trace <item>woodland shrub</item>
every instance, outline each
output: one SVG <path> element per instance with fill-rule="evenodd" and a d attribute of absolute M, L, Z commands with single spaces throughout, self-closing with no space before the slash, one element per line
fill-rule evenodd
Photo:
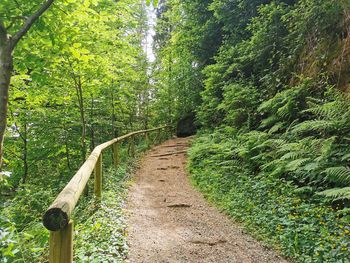
<path fill-rule="evenodd" d="M 212 134 L 202 134 L 195 142 L 190 152 L 190 159 L 189 168 L 193 182 L 204 194 L 208 199 L 216 204 L 236 220 L 242 223 L 255 236 L 266 243 L 279 249 L 285 256 L 293 258 L 300 262 L 348 262 L 350 258 L 349 246 L 350 242 L 349 208 L 340 203 L 334 203 L 315 193 L 313 185 L 296 185 L 290 176 L 278 174 L 272 170 L 267 170 L 262 168 L 267 162 L 271 161 L 276 151 L 262 151 L 260 146 L 270 140 L 267 133 L 261 132 L 241 133 L 235 130 L 225 128 L 216 131 Z M 295 160 L 290 160 L 285 166 L 293 171 L 296 164 Z M 276 140 L 275 145 L 282 143 Z"/>

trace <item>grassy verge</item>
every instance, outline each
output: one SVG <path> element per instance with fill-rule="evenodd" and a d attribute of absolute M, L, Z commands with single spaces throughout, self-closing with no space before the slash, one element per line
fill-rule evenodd
<path fill-rule="evenodd" d="M 253 167 L 250 158 L 241 158 L 248 150 L 246 145 L 237 137 L 218 132 L 213 134 L 202 134 L 194 143 L 190 151 L 189 168 L 194 185 L 198 187 L 210 201 L 214 203 L 237 221 L 242 222 L 252 235 L 262 240 L 267 244 L 278 249 L 286 256 L 294 259 L 298 262 L 349 262 L 350 258 L 350 224 L 349 209 L 333 207 L 325 198 L 316 195 L 310 194 L 307 187 L 299 187 L 284 179 L 261 172 L 255 172 L 257 168 Z"/>

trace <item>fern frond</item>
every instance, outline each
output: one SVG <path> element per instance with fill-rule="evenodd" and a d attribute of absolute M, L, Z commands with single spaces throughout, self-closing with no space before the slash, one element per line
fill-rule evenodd
<path fill-rule="evenodd" d="M 349 184 L 350 182 L 350 169 L 346 167 L 341 166 L 339 167 L 331 167 L 326 169 L 325 172 L 326 175 L 328 180 L 339 184 Z"/>
<path fill-rule="evenodd" d="M 294 171 L 301 167 L 302 166 L 309 161 L 310 161 L 310 158 L 304 158 L 300 159 L 297 159 L 292 161 L 287 164 L 286 169 L 289 171 Z"/>
<path fill-rule="evenodd" d="M 280 159 L 281 160 L 295 160 L 301 157 L 302 155 L 303 157 L 303 153 L 301 152 L 287 152 L 287 153 L 283 155 Z"/>
<path fill-rule="evenodd" d="M 303 122 L 299 124 L 298 124 L 292 128 L 292 132 L 295 133 L 314 132 L 316 131 L 327 130 L 334 126 L 334 124 L 332 121 L 324 120 L 311 120 Z"/>
<path fill-rule="evenodd" d="M 261 167 L 262 170 L 271 170 L 269 169 L 273 170 L 276 167 L 284 167 L 284 163 L 282 162 L 280 161 L 282 160 L 276 159 L 278 160 L 274 160 L 270 162 L 266 163 L 263 165 Z"/>
<path fill-rule="evenodd" d="M 278 109 L 276 113 L 277 113 L 278 116 L 284 119 L 286 119 L 291 116 L 293 107 L 290 101 L 287 102 L 289 103 L 287 103 Z"/>
<path fill-rule="evenodd" d="M 266 118 L 261 121 L 260 128 L 265 128 L 270 126 L 274 124 L 279 121 L 278 117 L 276 115 L 272 115 Z"/>
<path fill-rule="evenodd" d="M 269 129 L 268 134 L 272 134 L 279 131 L 279 130 L 285 126 L 285 123 L 283 122 L 279 122 L 275 124 L 270 128 L 270 131 Z"/>
<path fill-rule="evenodd" d="M 265 145 L 272 148 L 277 149 L 281 148 L 281 146 L 287 144 L 287 141 L 283 139 L 269 139 L 265 141 Z"/>
<path fill-rule="evenodd" d="M 311 113 L 318 117 L 321 117 L 325 119 L 331 119 L 339 117 L 339 113 L 340 115 L 342 111 L 339 109 L 341 106 L 339 101 L 334 101 L 319 105 L 313 105 L 315 106 L 308 109 L 303 111 L 303 112 L 307 113 Z"/>
<path fill-rule="evenodd" d="M 348 199 L 350 199 L 350 187 L 345 187 L 343 188 L 335 188 L 324 190 L 326 191 L 318 192 L 317 194 L 331 198 L 335 200 Z"/>
<path fill-rule="evenodd" d="M 300 150 L 301 146 L 300 143 L 288 143 L 281 145 L 282 146 L 278 149 L 277 153 L 279 154 L 282 154 L 286 152 L 296 151 Z"/>
<path fill-rule="evenodd" d="M 348 161 L 350 158 L 350 153 L 346 153 L 348 154 L 343 155 L 341 159 L 343 161 Z"/>

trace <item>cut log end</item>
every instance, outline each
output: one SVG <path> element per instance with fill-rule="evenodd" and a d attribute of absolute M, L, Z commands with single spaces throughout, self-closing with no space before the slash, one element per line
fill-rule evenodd
<path fill-rule="evenodd" d="M 67 213 L 58 208 L 50 208 L 50 209 L 46 211 L 43 217 L 43 223 L 46 228 L 51 231 L 57 231 L 63 229 L 68 225 L 69 219 Z"/>

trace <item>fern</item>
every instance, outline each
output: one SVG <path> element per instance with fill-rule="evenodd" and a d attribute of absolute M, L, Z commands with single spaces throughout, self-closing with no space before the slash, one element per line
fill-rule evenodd
<path fill-rule="evenodd" d="M 350 182 L 350 169 L 346 167 L 340 166 L 338 167 L 331 167 L 326 169 L 325 172 L 326 175 L 328 180 L 335 183 L 342 185 L 343 184 L 349 184 Z"/>
<path fill-rule="evenodd" d="M 306 83 L 300 85 L 283 91 L 278 93 L 272 98 L 269 100 L 264 102 L 258 107 L 258 111 L 265 114 L 269 115 L 264 119 L 261 122 L 260 128 L 267 128 L 272 126 L 277 123 L 284 123 L 287 127 L 289 122 L 293 122 L 302 112 L 303 108 L 305 105 L 305 93 L 308 88 Z M 278 129 L 276 130 L 270 130 L 270 133 L 276 132 L 276 131 L 283 127 L 282 126 L 278 126 L 273 129 Z"/>
<path fill-rule="evenodd" d="M 297 159 L 290 162 L 286 165 L 287 172 L 288 171 L 294 171 L 301 167 L 302 166 L 309 161 L 310 161 L 310 158 L 300 158 L 302 159 Z"/>
<path fill-rule="evenodd" d="M 350 187 L 346 187 L 342 188 L 336 188 L 328 189 L 324 191 L 320 192 L 318 192 L 318 194 L 326 197 L 331 198 L 334 200 L 350 199 Z"/>
<path fill-rule="evenodd" d="M 279 159 L 282 160 L 295 160 L 303 156 L 303 153 L 301 152 L 289 152 L 285 154 Z"/>
<path fill-rule="evenodd" d="M 262 121 L 260 127 L 261 128 L 265 128 L 269 127 L 279 121 L 279 119 L 276 115 L 272 115 L 268 117 L 263 120 Z"/>
<path fill-rule="evenodd" d="M 281 146 L 277 151 L 278 154 L 282 154 L 286 153 L 299 151 L 303 151 L 303 150 L 305 146 L 300 144 L 301 143 L 293 142 L 291 143 L 287 143 Z M 307 150 L 306 148 L 305 150 Z"/>
<path fill-rule="evenodd" d="M 258 149 L 271 148 L 275 150 L 276 149 L 278 149 L 283 145 L 287 143 L 287 141 L 283 139 L 267 139 L 267 140 L 263 142 L 264 143 L 258 145 L 251 149 L 254 149 L 252 150 Z"/>
<path fill-rule="evenodd" d="M 261 167 L 262 170 L 272 170 L 276 167 L 282 167 L 281 162 L 278 158 L 277 160 L 273 160 L 267 163 L 266 163 L 263 165 Z"/>
<path fill-rule="evenodd" d="M 327 120 L 310 120 L 308 121 L 303 122 L 299 124 L 298 124 L 292 128 L 291 132 L 294 133 L 300 133 L 325 131 L 330 129 L 336 125 L 332 122 Z"/>
<path fill-rule="evenodd" d="M 340 117 L 343 110 L 340 109 L 343 108 L 343 107 L 339 101 L 333 101 L 331 102 L 319 105 L 313 105 L 315 106 L 308 109 L 303 111 L 303 112 L 307 113 L 311 113 L 316 116 L 326 119 L 331 119 Z"/>
<path fill-rule="evenodd" d="M 277 115 L 278 116 L 283 119 L 289 119 L 289 118 L 294 112 L 293 108 L 294 108 L 293 102 L 292 101 L 288 101 L 286 104 L 279 108 L 278 109 L 276 113 Z"/>
<path fill-rule="evenodd" d="M 346 153 L 348 154 L 343 155 L 341 159 L 343 161 L 348 161 L 350 158 L 350 153 Z"/>
<path fill-rule="evenodd" d="M 272 126 L 268 132 L 268 134 L 272 134 L 277 132 L 281 130 L 285 125 L 285 123 L 283 122 L 278 122 Z"/>

